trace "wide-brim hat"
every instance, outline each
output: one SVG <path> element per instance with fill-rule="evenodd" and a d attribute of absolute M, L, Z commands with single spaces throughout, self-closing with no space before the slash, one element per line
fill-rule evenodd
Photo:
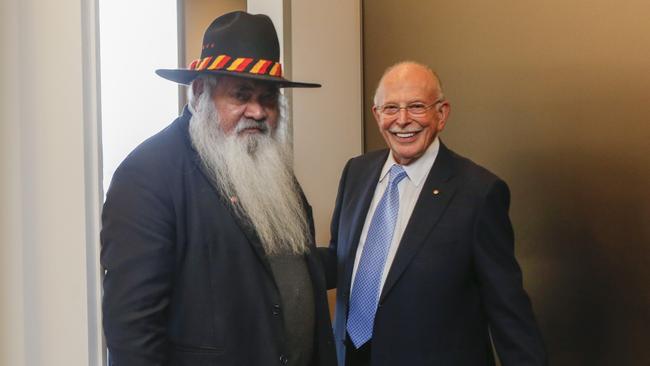
<path fill-rule="evenodd" d="M 282 66 L 279 61 L 280 50 L 277 34 L 271 19 L 267 16 L 262 14 L 253 15 L 242 11 L 235 11 L 216 18 L 209 26 L 204 35 L 201 55 L 199 59 L 192 61 L 187 69 L 157 69 L 155 73 L 166 79 L 182 84 L 189 84 L 198 76 L 202 74 L 211 74 L 232 76 L 271 82 L 280 87 L 321 87 L 317 83 L 296 82 L 285 79 L 282 75 Z"/>

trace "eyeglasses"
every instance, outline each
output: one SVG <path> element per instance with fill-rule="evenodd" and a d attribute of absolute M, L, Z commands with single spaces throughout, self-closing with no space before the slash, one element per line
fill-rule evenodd
<path fill-rule="evenodd" d="M 428 105 L 420 102 L 411 103 L 405 106 L 399 106 L 398 104 L 390 103 L 379 106 L 375 106 L 379 113 L 390 116 L 398 114 L 401 109 L 405 109 L 409 115 L 415 116 L 419 116 L 423 115 L 430 109 L 437 104 L 443 102 L 445 98 L 440 98 Z"/>

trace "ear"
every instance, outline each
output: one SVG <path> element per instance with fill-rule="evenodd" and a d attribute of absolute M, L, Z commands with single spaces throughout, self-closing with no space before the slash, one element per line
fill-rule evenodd
<path fill-rule="evenodd" d="M 447 120 L 449 117 L 451 111 L 451 107 L 449 102 L 446 100 L 444 100 L 437 106 L 436 111 L 438 119 L 438 128 L 437 128 L 439 132 L 443 130 L 446 125 Z"/>
<path fill-rule="evenodd" d="M 373 115 L 378 125 L 380 124 L 380 114 L 376 106 L 373 105 L 372 110 Z"/>
<path fill-rule="evenodd" d="M 204 88 L 204 80 L 199 78 L 198 78 L 193 81 L 191 85 L 193 94 L 196 97 L 200 96 L 203 92 Z"/>

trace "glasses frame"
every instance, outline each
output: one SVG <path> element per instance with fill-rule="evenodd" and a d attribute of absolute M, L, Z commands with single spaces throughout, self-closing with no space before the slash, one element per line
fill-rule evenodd
<path fill-rule="evenodd" d="M 445 97 L 440 97 L 430 104 L 424 106 L 424 111 L 420 113 L 413 113 L 409 108 L 414 104 L 418 104 L 418 102 L 413 103 L 403 106 L 397 105 L 397 111 L 391 114 L 389 113 L 385 113 L 385 108 L 387 105 L 392 106 L 396 105 L 393 103 L 389 103 L 378 106 L 375 106 L 375 108 L 381 115 L 388 116 L 397 116 L 402 109 L 406 110 L 407 114 L 414 116 L 421 116 L 425 115 L 427 111 L 437 104 L 445 101 Z"/>

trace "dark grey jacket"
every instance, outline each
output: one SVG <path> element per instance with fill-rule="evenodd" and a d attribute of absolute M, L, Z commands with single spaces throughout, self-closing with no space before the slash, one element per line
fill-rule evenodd
<path fill-rule="evenodd" d="M 287 362 L 280 294 L 259 239 L 251 228 L 233 214 L 231 202 L 220 196 L 205 174 L 189 139 L 188 125 L 191 114 L 186 108 L 183 115 L 162 131 L 141 144 L 125 159 L 114 175 L 103 211 L 101 263 L 106 270 L 103 304 L 104 328 L 112 366 L 168 365 L 172 366 L 231 365 L 282 365 Z M 324 273 L 320 264 L 312 255 L 306 255 L 315 295 L 316 331 L 314 337 L 314 365 L 335 365 L 336 361 L 326 295 Z M 312 228 L 312 248 L 313 244 L 313 226 L 310 206 L 304 200 Z"/>

